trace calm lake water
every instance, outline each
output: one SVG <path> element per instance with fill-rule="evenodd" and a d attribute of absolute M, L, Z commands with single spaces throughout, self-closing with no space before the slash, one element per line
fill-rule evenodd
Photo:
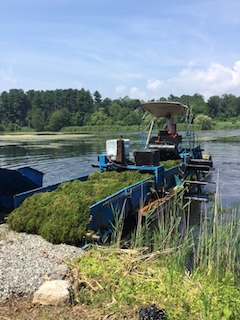
<path fill-rule="evenodd" d="M 57 183 L 73 178 L 88 174 L 99 169 L 92 167 L 92 164 L 98 164 L 98 154 L 105 153 L 106 147 L 106 140 L 119 138 L 121 136 L 126 139 L 130 138 L 130 148 L 133 150 L 138 147 L 138 133 L 123 133 L 100 133 L 88 135 L 54 136 L 38 135 L 33 137 L 25 136 L 17 137 L 0 135 L 0 166 L 3 168 L 18 168 L 24 166 L 30 166 L 44 173 L 43 185 L 47 185 Z M 197 132 L 201 146 L 206 152 L 212 155 L 215 170 L 212 173 L 211 181 L 218 181 L 218 186 L 221 204 L 225 207 L 235 207 L 239 205 L 240 201 L 240 130 L 233 130 L 229 131 L 217 131 Z M 208 191 L 214 192 L 216 187 L 213 183 L 207 186 Z"/>

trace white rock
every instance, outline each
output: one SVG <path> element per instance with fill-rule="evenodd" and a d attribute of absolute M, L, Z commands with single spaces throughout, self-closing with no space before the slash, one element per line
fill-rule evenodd
<path fill-rule="evenodd" d="M 42 305 L 60 305 L 69 303 L 71 300 L 72 294 L 72 290 L 70 281 L 62 280 L 51 280 L 53 281 L 48 281 L 46 282 L 42 285 L 40 287 L 34 294 L 33 300 L 33 304 Z"/>

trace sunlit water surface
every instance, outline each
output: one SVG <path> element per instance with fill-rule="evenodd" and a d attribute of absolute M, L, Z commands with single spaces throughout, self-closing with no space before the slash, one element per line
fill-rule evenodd
<path fill-rule="evenodd" d="M 106 152 L 106 139 L 115 139 L 121 136 L 124 138 L 130 138 L 130 144 L 132 151 L 138 147 L 138 137 L 137 133 L 102 133 L 95 135 L 75 135 L 71 137 L 48 139 L 44 136 L 38 136 L 37 139 L 18 139 L 11 137 L 7 140 L 0 136 L 0 166 L 3 168 L 18 168 L 24 166 L 30 166 L 44 173 L 43 185 L 53 184 L 77 177 L 88 174 L 99 169 L 91 165 L 98 163 L 98 155 Z M 211 154 L 213 159 L 214 169 L 212 173 L 211 181 L 218 184 L 210 184 L 207 187 L 208 191 L 214 192 L 217 186 L 219 196 L 219 200 L 224 207 L 238 207 L 240 200 L 240 130 L 233 130 L 229 131 L 219 131 L 197 132 L 201 146 L 206 152 Z"/>

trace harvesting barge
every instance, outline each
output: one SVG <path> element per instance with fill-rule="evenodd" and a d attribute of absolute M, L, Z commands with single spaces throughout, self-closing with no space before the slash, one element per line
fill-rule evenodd
<path fill-rule="evenodd" d="M 106 143 L 106 153 L 98 156 L 100 172 L 111 171 L 137 171 L 150 174 L 152 176 L 126 187 L 111 195 L 91 205 L 89 209 L 89 217 L 88 230 L 92 230 L 98 234 L 99 239 L 112 233 L 114 224 L 117 219 L 124 219 L 132 214 L 139 214 L 146 215 L 147 211 L 158 205 L 163 203 L 180 190 L 186 187 L 185 197 L 189 199 L 198 199 L 202 201 L 207 201 L 207 196 L 202 194 L 202 186 L 208 182 L 201 180 L 210 172 L 212 165 L 212 160 L 210 155 L 204 155 L 202 150 L 196 139 L 196 135 L 189 129 L 192 122 L 192 115 L 188 107 L 176 102 L 151 102 L 142 104 L 142 108 L 153 116 L 146 129 L 142 132 L 146 137 L 143 147 L 130 155 L 130 140 L 126 139 L 108 140 Z M 42 187 L 41 173 L 36 173 L 38 185 L 24 189 L 19 192 L 15 190 L 10 195 L 1 191 L 1 206 L 6 206 L 16 208 L 27 198 L 33 194 L 52 191 L 56 189 L 60 184 L 56 184 L 45 187 Z M 164 117 L 167 112 L 171 112 L 173 116 L 181 115 L 185 117 L 186 127 L 185 135 L 181 135 L 168 133 L 164 130 L 160 130 L 158 136 L 153 134 L 154 123 L 159 117 Z M 175 160 L 177 164 L 167 170 L 162 162 L 168 160 Z M 79 180 L 83 182 L 87 180 L 89 176 L 82 176 L 71 180 Z"/>

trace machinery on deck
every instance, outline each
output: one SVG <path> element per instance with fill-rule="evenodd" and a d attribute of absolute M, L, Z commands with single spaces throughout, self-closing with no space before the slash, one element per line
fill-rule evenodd
<path fill-rule="evenodd" d="M 153 171 L 159 187 L 161 184 L 162 189 L 167 190 L 175 186 L 177 178 L 181 181 L 183 185 L 188 185 L 189 193 L 188 198 L 198 199 L 202 201 L 208 201 L 207 195 L 202 195 L 202 186 L 208 183 L 201 181 L 210 173 L 213 166 L 211 155 L 204 153 L 198 141 L 197 135 L 191 128 L 193 116 L 191 110 L 185 105 L 178 102 L 160 101 L 154 102 L 142 103 L 142 107 L 146 112 L 151 114 L 152 117 L 149 123 L 142 133 L 145 133 L 146 138 L 141 148 L 133 152 L 133 159 L 130 159 L 130 142 L 128 139 L 108 140 L 106 144 L 106 155 L 99 155 L 100 170 L 137 170 L 144 171 L 148 170 Z M 160 130 L 158 135 L 154 134 L 154 123 L 160 118 L 165 116 L 168 111 L 174 116 L 184 116 L 185 132 L 181 134 L 170 134 L 165 130 Z M 168 160 L 179 160 L 179 164 L 168 170 L 163 169 L 164 173 L 161 182 L 158 179 L 158 175 L 155 170 L 159 165 Z"/>
<path fill-rule="evenodd" d="M 179 186 L 187 190 L 184 198 L 204 201 L 208 201 L 208 196 L 202 193 L 202 186 L 208 183 L 202 180 L 209 174 L 212 166 L 212 160 L 210 155 L 203 154 L 200 146 L 197 142 L 196 136 L 194 132 L 190 130 L 192 120 L 192 116 L 187 106 L 178 103 L 168 102 L 150 102 L 152 103 L 142 104 L 143 108 L 153 116 L 149 126 L 149 131 L 143 148 L 139 150 L 135 150 L 132 155 L 134 159 L 131 159 L 130 150 L 130 143 L 129 139 L 108 140 L 106 143 L 106 154 L 99 155 L 99 163 L 100 171 L 115 170 L 137 170 L 141 172 L 149 172 L 153 174 L 152 179 L 148 179 L 119 192 L 119 194 L 103 200 L 91 207 L 90 216 L 90 228 L 97 231 L 101 230 L 100 235 L 103 230 L 110 230 L 109 220 L 112 224 L 114 219 L 112 211 L 116 211 L 116 207 L 120 208 L 120 212 L 125 211 L 125 217 L 131 212 L 138 210 L 142 206 L 149 207 L 149 204 L 163 203 L 171 192 Z M 164 116 L 169 109 L 173 115 L 184 115 L 186 124 L 186 131 L 184 135 L 179 135 L 173 136 L 162 130 L 158 136 L 154 136 L 153 131 L 154 122 L 161 116 Z M 165 169 L 164 165 L 160 161 L 167 160 L 178 160 L 179 164 L 173 166 L 169 169 Z"/>
<path fill-rule="evenodd" d="M 182 152 L 187 149 L 183 145 L 183 139 L 182 135 L 173 133 L 175 134 L 170 133 L 166 130 L 160 130 L 157 136 L 153 134 L 153 130 L 156 120 L 160 118 L 164 118 L 167 113 L 170 113 L 173 117 L 176 116 L 181 115 L 185 117 L 185 123 L 190 126 L 191 117 L 189 108 L 181 103 L 175 102 L 159 101 L 161 102 L 152 102 L 144 103 L 141 105 L 144 110 L 152 115 L 152 119 L 145 130 L 149 129 L 145 145 L 145 149 L 154 150 L 158 151 L 160 160 L 179 159 Z"/>

